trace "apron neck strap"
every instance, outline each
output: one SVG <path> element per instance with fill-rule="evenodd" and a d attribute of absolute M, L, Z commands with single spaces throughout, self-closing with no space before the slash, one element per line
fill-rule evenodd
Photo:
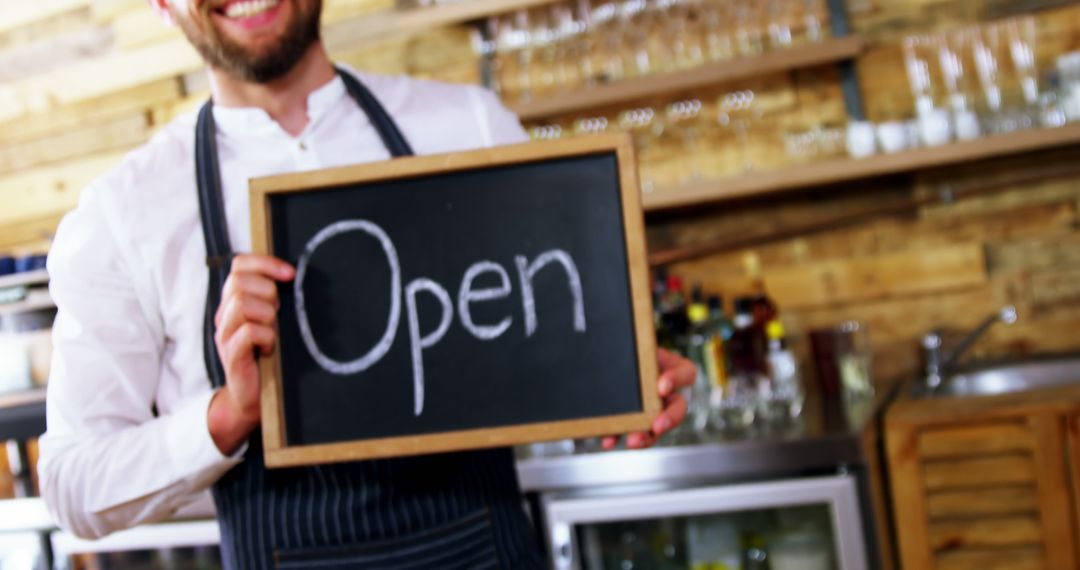
<path fill-rule="evenodd" d="M 213 118 L 213 99 L 204 104 L 198 113 L 195 141 L 195 163 L 200 215 L 209 271 L 208 293 L 204 321 L 204 359 L 213 387 L 224 386 L 225 376 L 214 343 L 214 316 L 219 305 L 221 292 L 230 269 L 233 253 L 228 235 L 216 141 L 216 128 Z M 335 67 L 350 96 L 360 107 L 376 130 L 385 146 L 393 157 L 409 156 L 414 154 L 410 146 L 388 113 L 369 90 L 348 71 Z"/>
<path fill-rule="evenodd" d="M 385 109 L 365 86 L 350 73 L 340 68 L 335 68 L 339 76 L 342 80 L 349 94 L 365 113 L 378 133 L 385 146 L 393 157 L 412 156 L 414 152 L 398 128 Z"/>

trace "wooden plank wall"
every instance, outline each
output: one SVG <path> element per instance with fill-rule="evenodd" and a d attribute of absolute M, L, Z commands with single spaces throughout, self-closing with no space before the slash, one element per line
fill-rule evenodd
<path fill-rule="evenodd" d="M 940 203 L 896 215 L 871 217 L 859 224 L 675 264 L 670 270 L 729 298 L 748 292 L 752 275 L 760 276 L 779 303 L 796 351 L 809 367 L 808 330 L 852 319 L 869 323 L 877 379 L 915 372 L 920 365 L 918 341 L 922 334 L 938 326 L 968 330 L 986 315 L 1006 304 L 1015 304 L 1021 317 L 1014 326 L 998 326 L 975 349 L 976 356 L 999 356 L 1080 350 L 1080 260 L 1080 220 L 1080 172 L 1073 176 L 1008 188 L 1001 192 L 952 203 Z M 982 184 L 997 177 L 1044 173 L 1080 156 L 1080 148 L 968 167 L 906 181 L 823 191 L 791 199 L 782 204 L 755 203 L 721 207 L 692 219 L 666 220 L 651 227 L 654 243 L 714 237 L 794 224 L 875 207 L 874 202 L 895 200 L 938 190 L 941 184 Z"/>
<path fill-rule="evenodd" d="M 656 217 L 649 225 L 651 248 L 660 249 L 801 227 L 840 216 L 877 211 L 943 190 L 1005 185 L 1001 192 L 884 215 L 868 215 L 863 222 L 721 253 L 671 266 L 669 271 L 730 298 L 749 292 L 753 278 L 760 277 L 780 305 L 794 348 L 808 371 L 812 369 L 807 331 L 853 319 L 870 325 L 876 381 L 914 373 L 922 366 L 918 342 L 922 334 L 938 326 L 967 329 L 1004 304 L 1016 304 L 1021 316 L 1017 325 L 996 328 L 974 350 L 976 356 L 999 356 L 1080 350 L 1080 224 L 1080 168 L 1075 167 L 1080 147 L 902 177 L 847 185 L 802 194 L 722 205 L 694 212 Z M 872 45 L 858 63 L 869 118 L 880 121 L 911 112 L 912 103 L 897 41 L 906 34 L 947 29 L 993 15 L 1021 12 L 1032 2 L 873 0 L 850 3 L 856 28 Z M 776 119 L 786 125 L 826 122 L 843 113 L 830 69 L 792 73 L 789 85 L 773 84 L 794 96 L 770 92 L 770 99 L 796 102 Z M 1038 12 L 1039 56 L 1046 70 L 1055 54 L 1080 49 L 1080 6 L 1073 3 Z M 762 144 L 752 151 L 756 157 L 784 151 Z"/>
<path fill-rule="evenodd" d="M 123 153 L 145 142 L 163 124 L 206 99 L 207 93 L 199 58 L 177 30 L 163 24 L 142 0 L 49 0 L 29 3 L 10 2 L 0 19 L 0 194 L 6 206 L 0 208 L 0 253 L 22 254 L 47 250 L 48 240 L 62 214 L 75 206 L 80 188 L 118 162 Z M 459 82 L 478 82 L 479 78 L 467 27 L 453 27 L 375 44 L 343 41 L 333 55 L 340 61 L 373 72 L 402 73 Z M 393 0 L 327 0 L 323 20 L 325 29 L 351 22 L 369 13 L 392 8 Z"/>
<path fill-rule="evenodd" d="M 1017 184 L 1000 193 L 886 216 L 869 216 L 862 223 L 719 254 L 674 266 L 672 270 L 730 298 L 746 289 L 752 277 L 761 275 L 782 306 L 797 351 L 806 357 L 805 331 L 846 319 L 866 320 L 871 328 L 880 378 L 917 367 L 916 338 L 937 324 L 966 327 L 1005 302 L 1019 305 L 1022 322 L 995 330 L 981 351 L 1005 349 L 1021 352 L 1080 348 L 1080 235 L 1077 218 L 1080 184 L 1066 176 L 1043 182 Z M 205 99 L 206 89 L 198 59 L 176 30 L 160 24 L 142 0 L 42 0 L 13 4 L 0 15 L 0 199 L 0 254 L 44 251 L 60 216 L 75 205 L 80 189 L 169 120 Z M 758 201 L 727 205 L 649 220 L 649 247 L 656 249 L 793 227 L 845 213 L 854 214 L 938 191 L 945 184 L 961 186 L 1059 170 L 1076 162 L 1077 148 L 1006 161 Z M 871 46 L 857 64 L 870 117 L 877 120 L 910 113 L 911 105 L 897 41 L 906 34 L 946 29 L 981 19 L 1054 4 L 1039 12 L 1039 58 L 1045 67 L 1055 54 L 1080 48 L 1080 5 L 1040 0 L 848 0 L 855 28 Z M 744 151 L 763 169 L 782 165 L 783 152 L 777 133 L 846 121 L 835 69 L 821 67 L 687 93 L 707 101 L 732 90 L 753 89 L 772 135 L 757 135 L 741 151 L 731 139 L 707 139 L 718 174 L 739 169 Z M 478 69 L 467 26 L 457 26 L 371 45 L 342 41 L 333 54 L 339 60 L 376 73 L 403 73 L 449 81 L 478 82 Z M 329 28 L 389 7 L 393 0 L 325 0 L 324 24 Z M 658 183 L 684 169 L 675 148 L 659 146 Z"/>

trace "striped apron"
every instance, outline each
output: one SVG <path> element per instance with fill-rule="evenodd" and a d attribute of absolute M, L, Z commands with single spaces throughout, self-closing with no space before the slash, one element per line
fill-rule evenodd
<path fill-rule="evenodd" d="M 269 470 L 264 465 L 260 430 L 251 433 L 245 460 L 225 474 L 212 488 L 221 530 L 221 549 L 226 569 L 316 568 L 321 569 L 421 569 L 542 568 L 545 564 L 540 542 L 526 515 L 510 448 Z M 196 172 L 202 226 L 210 271 L 204 327 L 204 359 L 213 387 L 224 386 L 225 377 L 214 343 L 214 317 L 232 257 L 223 209 L 211 100 L 199 112 L 196 130 Z M 409 155 L 413 152 L 392 120 L 371 93 L 350 74 L 337 70 L 353 99 L 359 104 L 394 157 Z"/>

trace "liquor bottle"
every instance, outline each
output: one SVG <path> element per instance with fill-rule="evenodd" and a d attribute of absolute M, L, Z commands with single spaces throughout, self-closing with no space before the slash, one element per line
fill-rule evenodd
<path fill-rule="evenodd" d="M 766 292 L 763 280 L 758 277 L 753 280 L 752 309 L 754 328 L 758 335 L 761 348 L 762 364 L 762 375 L 756 386 L 756 401 L 758 408 L 758 417 L 767 421 L 771 419 L 769 408 L 769 404 L 773 399 L 774 385 L 772 377 L 767 374 L 768 368 L 767 356 L 768 346 L 767 328 L 769 323 L 778 319 L 779 313 L 776 305 Z"/>
<path fill-rule="evenodd" d="M 673 348 L 684 356 L 688 355 L 688 335 L 690 326 L 683 289 L 682 279 L 673 275 L 668 277 L 662 304 L 664 309 L 661 318 L 663 326 L 671 336 Z"/>
<path fill-rule="evenodd" d="M 735 305 L 734 327 L 727 346 L 731 364 L 731 374 L 721 401 L 718 421 L 720 429 L 739 431 L 753 423 L 757 409 L 757 392 L 759 384 L 764 381 L 765 363 L 762 339 L 754 325 L 752 311 L 752 298 L 736 298 Z"/>
<path fill-rule="evenodd" d="M 727 353 L 727 345 L 734 331 L 724 312 L 721 296 L 713 295 L 708 298 L 708 309 L 709 313 L 706 329 L 708 333 L 704 355 L 704 369 L 710 385 L 709 397 L 710 421 L 714 425 L 718 424 L 717 414 L 722 406 L 724 394 L 729 391 L 730 362 Z"/>
<path fill-rule="evenodd" d="M 688 337 L 688 357 L 695 365 L 697 369 L 697 374 L 690 398 L 688 411 L 690 423 L 696 433 L 703 433 L 708 426 L 709 421 L 710 399 L 713 385 L 709 378 L 708 371 L 709 352 L 711 348 L 711 340 L 708 325 L 709 309 L 702 301 L 700 285 L 696 285 L 693 291 L 691 303 L 687 310 L 687 314 L 690 325 Z"/>
<path fill-rule="evenodd" d="M 770 570 L 771 567 L 766 543 L 762 535 L 758 532 L 750 531 L 745 533 L 742 540 L 744 547 L 741 566 L 741 570 Z"/>
<path fill-rule="evenodd" d="M 701 515 L 689 517 L 687 521 L 687 556 L 690 570 L 740 570 L 741 564 L 742 550 L 737 522 L 731 514 Z"/>
<path fill-rule="evenodd" d="M 713 385 L 722 388 L 727 384 L 729 364 L 726 352 L 726 346 L 732 335 L 733 329 L 723 310 L 722 299 L 719 295 L 713 295 L 708 298 L 708 320 L 706 324 L 708 339 L 708 346 L 705 355 L 706 372 Z"/>
<path fill-rule="evenodd" d="M 782 422 L 800 416 L 804 400 L 804 394 L 796 358 L 788 348 L 782 323 L 778 320 L 774 320 L 767 325 L 768 349 L 767 359 L 772 388 L 766 414 L 769 419 Z"/>
<path fill-rule="evenodd" d="M 667 324 L 664 319 L 667 309 L 666 304 L 668 300 L 667 295 L 667 274 L 665 269 L 661 268 L 657 268 L 654 273 L 653 285 L 652 289 L 653 297 L 653 308 L 654 324 L 658 346 L 671 350 L 675 349 L 674 337 L 671 331 L 667 328 Z"/>
<path fill-rule="evenodd" d="M 735 374 L 763 374 L 765 370 L 765 348 L 764 335 L 760 334 L 755 324 L 753 313 L 754 300 L 747 297 L 742 297 L 735 300 L 735 312 L 733 332 L 729 344 L 729 352 L 732 364 L 732 369 Z"/>
<path fill-rule="evenodd" d="M 763 280 L 759 278 L 753 281 L 753 286 L 754 294 L 750 297 L 752 305 L 752 311 L 754 327 L 758 330 L 764 344 L 766 338 L 766 328 L 770 322 L 776 320 L 779 316 L 778 308 L 771 298 L 768 297 L 765 289 Z"/>

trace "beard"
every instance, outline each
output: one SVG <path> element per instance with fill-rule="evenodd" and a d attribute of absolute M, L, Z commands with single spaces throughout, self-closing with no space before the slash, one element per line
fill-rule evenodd
<path fill-rule="evenodd" d="M 322 0 L 295 3 L 296 11 L 293 18 L 288 22 L 283 37 L 269 49 L 256 53 L 247 46 L 230 40 L 218 32 L 211 19 L 211 12 L 216 3 L 209 0 L 199 9 L 206 26 L 205 33 L 198 29 L 191 20 L 183 16 L 173 15 L 185 35 L 207 64 L 243 81 L 258 83 L 268 83 L 283 76 L 291 70 L 319 37 Z"/>

